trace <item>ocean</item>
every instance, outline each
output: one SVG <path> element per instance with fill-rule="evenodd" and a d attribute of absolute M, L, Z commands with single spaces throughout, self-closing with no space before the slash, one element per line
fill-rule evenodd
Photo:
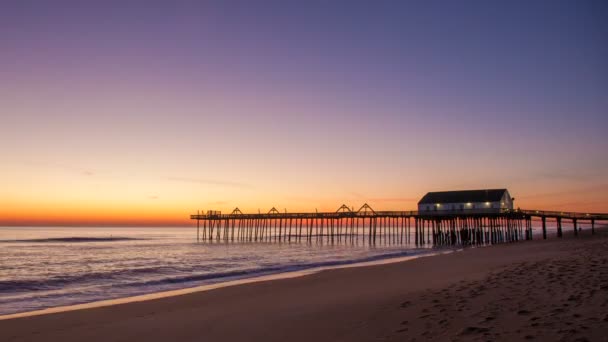
<path fill-rule="evenodd" d="M 159 228 L 143 227 L 133 228 L 105 227 L 101 228 L 81 227 L 60 228 L 56 227 L 0 227 L 0 315 L 10 314 L 166 291 L 293 271 L 298 271 L 328 266 L 344 265 L 399 257 L 423 255 L 438 252 L 432 248 L 382 241 L 372 245 L 357 239 L 333 243 L 321 242 L 251 242 L 247 243 L 229 242 L 196 242 L 196 228 Z"/>

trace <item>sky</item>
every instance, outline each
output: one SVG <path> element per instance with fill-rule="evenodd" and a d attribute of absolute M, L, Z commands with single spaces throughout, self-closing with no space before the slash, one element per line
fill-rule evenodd
<path fill-rule="evenodd" d="M 0 7 L 0 225 L 189 225 L 189 214 L 207 210 L 265 212 L 274 207 L 283 212 L 334 211 L 342 204 L 357 208 L 367 201 L 376 210 L 412 210 L 427 191 L 496 188 L 508 188 L 519 208 L 608 213 L 608 4 L 604 1 L 50 1 L 1 1 Z"/>

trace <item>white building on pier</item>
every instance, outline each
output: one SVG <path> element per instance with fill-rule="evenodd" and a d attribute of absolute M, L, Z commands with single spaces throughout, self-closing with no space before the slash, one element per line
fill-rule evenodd
<path fill-rule="evenodd" d="M 454 191 L 432 192 L 427 193 L 418 203 L 418 211 L 421 213 L 431 213 L 435 212 L 440 213 L 457 212 L 461 212 L 465 213 L 469 212 L 500 212 L 509 209 L 513 209 L 513 199 L 507 189 L 484 189 L 480 190 L 466 190 Z"/>

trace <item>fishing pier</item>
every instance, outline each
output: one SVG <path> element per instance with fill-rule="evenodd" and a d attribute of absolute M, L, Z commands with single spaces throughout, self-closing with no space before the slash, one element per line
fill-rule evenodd
<path fill-rule="evenodd" d="M 275 207 L 266 213 L 247 214 L 236 208 L 229 214 L 213 211 L 194 214 L 189 217 L 197 223 L 197 241 L 278 242 L 353 242 L 374 244 L 381 243 L 427 245 L 482 245 L 533 239 L 533 222 L 540 223 L 544 240 L 548 235 L 548 230 L 554 229 L 557 237 L 563 237 L 564 223 L 571 223 L 574 235 L 578 235 L 581 224 L 586 223 L 590 228 L 591 234 L 595 233 L 595 224 L 600 221 L 608 221 L 608 214 L 547 211 L 535 210 L 481 208 L 474 209 L 422 211 L 375 211 L 368 204 L 364 204 L 359 210 L 355 211 L 344 204 L 334 212 L 295 213 L 279 212 Z"/>

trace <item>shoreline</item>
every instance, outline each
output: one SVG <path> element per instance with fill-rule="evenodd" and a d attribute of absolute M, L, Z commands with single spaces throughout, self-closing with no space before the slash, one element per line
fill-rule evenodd
<path fill-rule="evenodd" d="M 255 282 L 205 291 L 124 304 L 10 319 L 0 321 L 0 338 L 4 341 L 101 341 L 146 340 L 151 342 L 171 340 L 188 341 L 233 341 L 252 340 L 275 341 L 317 341 L 486 340 L 517 340 L 538 338 L 542 340 L 602 340 L 608 327 L 608 238 L 608 231 L 601 229 L 594 236 L 585 232 L 577 237 L 567 234 L 561 239 L 523 241 L 518 243 L 496 245 L 491 248 L 473 248 L 450 254 L 371 266 L 348 267 L 315 272 L 306 276 Z"/>
<path fill-rule="evenodd" d="M 254 283 L 302 277 L 324 271 L 345 268 L 365 267 L 410 261 L 418 258 L 429 257 L 458 252 L 464 250 L 461 248 L 453 248 L 455 249 L 437 250 L 433 252 L 423 253 L 406 256 L 393 256 L 371 260 L 325 266 L 312 267 L 307 269 L 266 274 L 226 281 L 178 289 L 155 292 L 139 295 L 110 299 L 100 300 L 91 302 L 52 307 L 36 310 L 13 313 L 12 314 L 0 315 L 0 321 L 26 317 L 44 315 L 118 305 L 152 300 L 201 292 L 210 291 L 217 289 Z M 474 248 L 486 247 L 490 247 L 489 246 L 477 246 Z"/>

